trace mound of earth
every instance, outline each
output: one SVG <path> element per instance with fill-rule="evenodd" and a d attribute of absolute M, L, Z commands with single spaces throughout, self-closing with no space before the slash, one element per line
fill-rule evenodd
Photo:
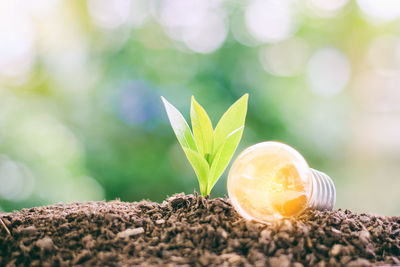
<path fill-rule="evenodd" d="M 307 266 L 360 266 L 400 264 L 400 217 L 381 217 L 365 214 L 355 214 L 347 210 L 326 211 L 322 212 L 309 210 L 297 218 L 285 219 L 269 225 L 246 221 L 239 216 L 226 198 L 207 199 L 196 194 L 192 195 L 176 194 L 160 204 L 148 201 L 129 203 L 117 201 L 59 204 L 0 214 L 4 224 L 0 224 L 0 266 L 68 266 L 72 265 L 123 266 Z"/>

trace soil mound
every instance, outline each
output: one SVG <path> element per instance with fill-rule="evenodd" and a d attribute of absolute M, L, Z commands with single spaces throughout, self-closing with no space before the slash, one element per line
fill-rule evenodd
<path fill-rule="evenodd" d="M 400 264 L 400 217 L 381 217 L 339 210 L 330 212 L 309 211 L 298 217 L 279 221 L 270 226 L 243 220 L 231 206 L 229 200 L 220 198 L 206 199 L 196 194 L 192 195 L 176 194 L 160 204 L 147 201 L 129 203 L 117 201 L 62 204 L 26 209 L 1 215 L 4 225 L 0 224 L 0 266 L 68 266 L 72 265 L 123 266 L 308 266 L 360 266 Z M 5 231 L 8 227 L 10 234 Z"/>

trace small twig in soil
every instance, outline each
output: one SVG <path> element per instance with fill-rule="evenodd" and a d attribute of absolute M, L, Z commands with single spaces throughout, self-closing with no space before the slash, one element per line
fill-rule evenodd
<path fill-rule="evenodd" d="M 242 218 L 240 218 L 240 219 L 232 223 L 233 227 L 234 226 L 241 223 L 242 222 L 246 220 Z"/>
<path fill-rule="evenodd" d="M 0 222 L 8 234 L 11 236 L 11 234 L 9 230 L 2 219 L 3 218 L 0 218 Z"/>

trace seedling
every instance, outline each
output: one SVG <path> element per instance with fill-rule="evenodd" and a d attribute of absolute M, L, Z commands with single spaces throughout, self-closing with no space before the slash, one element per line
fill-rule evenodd
<path fill-rule="evenodd" d="M 163 97 L 161 97 L 167 112 L 169 120 L 178 140 L 195 172 L 198 179 L 201 193 L 204 196 L 209 195 L 212 189 L 228 165 L 242 137 L 247 110 L 248 94 L 245 94 L 230 107 L 223 115 L 214 130 L 212 123 L 203 107 L 192 96 L 190 114 L 193 133 L 185 119 L 179 111 Z"/>

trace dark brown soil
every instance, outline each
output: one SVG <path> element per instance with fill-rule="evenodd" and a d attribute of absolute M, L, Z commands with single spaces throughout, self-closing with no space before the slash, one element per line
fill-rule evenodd
<path fill-rule="evenodd" d="M 380 217 L 364 214 L 360 215 L 340 210 L 331 212 L 309 211 L 299 217 L 280 221 L 270 226 L 243 220 L 232 208 L 228 200 L 219 198 L 208 200 L 196 195 L 188 195 L 178 194 L 168 199 L 161 204 L 145 201 L 134 203 L 127 203 L 118 201 L 63 204 L 28 209 L 1 215 L 5 225 L 0 224 L 0 266 L 58 266 L 81 265 L 116 266 L 297 266 L 360 266 L 400 264 L 400 217 Z M 10 234 L 6 233 L 5 226 L 9 229 Z"/>

